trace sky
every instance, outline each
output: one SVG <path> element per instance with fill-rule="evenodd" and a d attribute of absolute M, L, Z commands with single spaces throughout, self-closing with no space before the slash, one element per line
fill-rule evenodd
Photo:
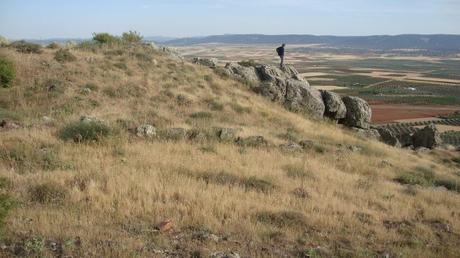
<path fill-rule="evenodd" d="M 93 32 L 107 32 L 118 35 L 125 31 L 135 30 L 146 36 L 184 37 L 223 34 L 303 34 L 326 35 L 377 35 L 416 34 L 460 34 L 460 0 L 250 0 L 0 0 L 0 35 L 12 39 L 80 38 L 89 38 Z"/>

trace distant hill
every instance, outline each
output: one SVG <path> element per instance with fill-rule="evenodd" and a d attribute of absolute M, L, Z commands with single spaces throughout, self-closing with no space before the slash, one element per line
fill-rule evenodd
<path fill-rule="evenodd" d="M 242 44 L 276 44 L 280 43 L 293 44 L 324 44 L 333 47 L 343 47 L 386 50 L 395 49 L 419 49 L 451 51 L 460 51 L 460 35 L 403 35 L 389 36 L 385 35 L 379 36 L 326 36 L 304 35 L 272 35 L 250 34 L 235 34 L 233 35 L 218 35 L 203 37 L 197 37 L 177 39 L 164 42 L 167 44 L 181 46 L 198 44 L 213 43 Z"/>

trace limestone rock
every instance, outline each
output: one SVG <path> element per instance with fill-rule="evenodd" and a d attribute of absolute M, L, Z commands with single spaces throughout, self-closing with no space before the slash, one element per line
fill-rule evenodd
<path fill-rule="evenodd" d="M 322 97 L 325 107 L 325 111 L 324 116 L 329 118 L 333 120 L 339 120 L 345 118 L 347 111 L 346 107 L 340 96 L 338 94 L 328 91 L 322 90 L 321 93 Z"/>
<path fill-rule="evenodd" d="M 389 130 L 385 128 L 379 128 L 378 131 L 379 132 L 381 141 L 386 144 L 392 146 L 397 147 L 401 147 L 401 145 L 397 136 L 395 135 Z"/>
<path fill-rule="evenodd" d="M 139 137 L 144 137 L 151 138 L 156 136 L 156 129 L 154 126 L 147 124 L 143 124 L 145 125 L 141 125 L 136 128 L 136 135 Z"/>
<path fill-rule="evenodd" d="M 288 79 L 286 82 L 286 95 L 284 104 L 286 108 L 292 111 L 300 112 L 304 112 L 310 114 L 314 118 L 322 118 L 325 111 L 325 106 L 322 99 L 320 91 L 311 87 L 307 82 L 292 79 Z"/>
<path fill-rule="evenodd" d="M 193 63 L 208 67 L 213 68 L 217 67 L 218 63 L 218 60 L 214 58 L 204 58 L 196 57 L 192 59 L 192 63 Z"/>
<path fill-rule="evenodd" d="M 440 134 L 436 127 L 432 124 L 414 133 L 414 135 L 412 136 L 414 148 L 423 147 L 427 148 L 432 149 L 438 146 L 442 143 L 442 138 L 441 140 Z"/>
<path fill-rule="evenodd" d="M 266 146 L 269 144 L 263 136 L 248 136 L 250 137 L 243 138 L 239 137 L 236 141 L 236 144 L 243 146 L 250 147 L 261 147 Z"/>
<path fill-rule="evenodd" d="M 339 122 L 347 126 L 352 127 L 356 127 L 366 129 L 370 129 L 370 123 L 372 115 L 371 109 L 368 103 L 364 100 L 357 97 L 347 96 L 342 98 L 343 101 L 346 107 L 347 111 L 345 118 L 341 119 Z"/>
<path fill-rule="evenodd" d="M 260 83 L 259 78 L 254 67 L 248 67 L 242 66 L 237 63 L 227 63 L 225 67 L 226 70 L 229 75 L 238 79 L 239 79 L 253 83 Z"/>

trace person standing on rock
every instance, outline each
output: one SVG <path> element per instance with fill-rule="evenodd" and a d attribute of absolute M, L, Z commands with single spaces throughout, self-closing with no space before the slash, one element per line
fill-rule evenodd
<path fill-rule="evenodd" d="M 283 42 L 282 46 L 281 46 L 276 49 L 277 53 L 281 60 L 280 64 L 280 68 L 283 68 L 284 66 L 284 59 L 285 49 L 285 45 Z"/>

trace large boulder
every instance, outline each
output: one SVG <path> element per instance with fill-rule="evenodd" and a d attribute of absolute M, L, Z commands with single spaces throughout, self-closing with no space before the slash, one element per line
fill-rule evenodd
<path fill-rule="evenodd" d="M 279 68 L 275 66 L 269 65 L 260 65 L 255 68 L 257 72 L 257 73 L 262 81 L 274 81 L 278 79 L 292 79 L 301 80 L 300 76 L 298 76 L 298 72 L 297 71 L 293 66 L 289 66 L 287 65 L 282 68 Z"/>
<path fill-rule="evenodd" d="M 405 147 L 412 146 L 413 144 L 413 134 L 409 132 L 404 132 L 406 133 L 402 133 L 398 135 L 397 136 L 399 141 L 401 145 L 401 147 Z"/>
<path fill-rule="evenodd" d="M 214 58 L 204 58 L 196 57 L 192 59 L 192 63 L 198 64 L 204 66 L 212 68 L 216 68 L 218 64 L 218 60 Z"/>
<path fill-rule="evenodd" d="M 329 118 L 333 120 L 338 120 L 342 119 L 346 117 L 347 110 L 345 105 L 341 98 L 338 94 L 331 92 L 323 90 L 324 91 L 321 91 L 322 98 L 325 106 L 325 111 L 324 116 Z"/>
<path fill-rule="evenodd" d="M 401 147 L 401 145 L 397 136 L 392 132 L 386 128 L 381 127 L 381 128 L 378 129 L 378 131 L 380 135 L 380 140 L 384 143 L 388 145 L 397 147 Z"/>
<path fill-rule="evenodd" d="M 226 70 L 229 75 L 238 79 L 239 79 L 253 83 L 257 83 L 259 82 L 259 78 L 254 67 L 248 67 L 242 66 L 237 63 L 227 63 L 225 67 Z"/>
<path fill-rule="evenodd" d="M 285 100 L 284 104 L 286 108 L 292 111 L 300 112 L 304 112 L 310 114 L 314 118 L 322 118 L 325 111 L 325 107 L 322 99 L 320 91 L 311 87 L 308 82 L 291 79 L 287 79 L 286 82 L 286 93 Z"/>
<path fill-rule="evenodd" d="M 278 102 L 284 102 L 286 94 L 286 81 L 281 79 L 277 79 L 273 81 L 262 82 L 258 87 L 254 89 L 255 92 L 273 101 Z"/>
<path fill-rule="evenodd" d="M 357 97 L 347 96 L 342 98 L 342 100 L 346 106 L 347 112 L 345 118 L 341 119 L 339 122 L 347 126 L 352 127 L 356 127 L 365 129 L 369 129 L 372 113 L 371 109 L 368 103 L 364 100 Z"/>
<path fill-rule="evenodd" d="M 427 148 L 432 149 L 438 146 L 442 143 L 442 138 L 441 140 L 440 134 L 436 127 L 432 124 L 414 133 L 412 137 L 413 141 L 413 144 L 414 148 L 424 147 Z"/>

